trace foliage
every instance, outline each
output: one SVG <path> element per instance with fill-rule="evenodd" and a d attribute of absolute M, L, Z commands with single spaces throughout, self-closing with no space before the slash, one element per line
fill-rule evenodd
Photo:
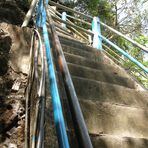
<path fill-rule="evenodd" d="M 134 71 L 133 75 L 138 79 L 136 80 L 138 80 L 143 83 L 146 88 L 148 88 L 148 79 L 146 77 L 148 77 L 148 75 L 143 72 L 143 70 L 137 66 L 132 62 L 126 59 L 126 62 L 123 63 L 124 66 L 129 68 L 130 69 Z M 143 51 L 138 48 L 134 47 L 133 45 L 129 43 L 130 50 L 128 50 L 129 54 L 131 55 L 144 65 L 147 67 L 148 67 L 148 59 L 145 58 L 145 54 L 146 55 Z M 134 39 L 141 44 L 145 45 L 148 44 L 148 37 L 145 36 L 141 34 L 142 35 L 138 35 L 140 36 Z M 142 75 L 139 75 L 140 72 Z M 144 75 L 145 77 L 141 76 Z"/>
<path fill-rule="evenodd" d="M 99 16 L 103 22 L 104 21 L 107 22 L 107 21 L 112 20 L 113 22 L 114 18 L 113 12 L 111 8 L 112 8 L 112 5 L 110 3 L 109 4 L 107 0 L 90 0 L 92 1 L 88 0 L 79 0 L 77 4 L 77 6 L 82 5 L 80 6 L 84 8 L 83 9 L 87 10 L 89 12 L 86 12 L 93 16 Z M 81 12 L 81 9 L 80 10 Z"/>

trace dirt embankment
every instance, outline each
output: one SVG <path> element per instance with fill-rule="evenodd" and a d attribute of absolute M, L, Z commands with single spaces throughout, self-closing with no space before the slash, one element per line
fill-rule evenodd
<path fill-rule="evenodd" d="M 30 44 L 30 31 L 26 29 L 27 30 L 22 30 L 20 27 L 22 23 L 25 14 L 18 6 L 15 2 L 9 1 L 11 2 L 3 2 L 5 3 L 0 2 L 0 148 L 10 147 L 13 148 L 24 148 L 24 138 L 25 116 L 25 101 L 24 94 L 27 83 L 28 63 L 29 52 Z"/>

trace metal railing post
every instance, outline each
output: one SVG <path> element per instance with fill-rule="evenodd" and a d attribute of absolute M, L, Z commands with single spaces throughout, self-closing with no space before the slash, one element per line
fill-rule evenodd
<path fill-rule="evenodd" d="M 93 47 L 98 49 L 101 50 L 102 50 L 102 39 L 98 36 L 101 35 L 101 29 L 100 24 L 99 17 L 94 17 L 92 23 L 92 32 L 94 33 L 93 40 L 93 46 L 92 44 Z"/>
<path fill-rule="evenodd" d="M 88 40 L 90 45 L 92 45 L 92 35 L 88 34 Z M 87 31 L 92 31 L 90 29 Z"/>
<path fill-rule="evenodd" d="M 66 19 L 66 12 L 63 12 L 62 15 L 62 20 L 66 21 L 67 17 Z M 62 23 L 62 27 L 66 29 L 66 24 L 64 23 Z"/>

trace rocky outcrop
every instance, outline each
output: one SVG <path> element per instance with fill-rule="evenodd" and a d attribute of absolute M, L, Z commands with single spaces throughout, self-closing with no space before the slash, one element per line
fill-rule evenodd
<path fill-rule="evenodd" d="M 25 98 L 24 96 L 27 83 L 27 78 L 29 70 L 29 54 L 31 35 L 31 30 L 27 28 L 23 29 L 19 27 L 21 24 L 24 16 L 21 10 L 13 3 L 0 3 L 0 147 L 24 147 L 24 143 L 25 117 Z"/>

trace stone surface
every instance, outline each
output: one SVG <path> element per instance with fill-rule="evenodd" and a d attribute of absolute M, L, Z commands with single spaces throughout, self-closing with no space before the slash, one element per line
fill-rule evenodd
<path fill-rule="evenodd" d="M 106 82 L 114 84 L 119 84 L 117 85 L 125 86 L 131 88 L 133 88 L 134 89 L 136 84 L 131 79 L 123 77 L 121 77 L 113 73 L 99 70 L 97 68 L 97 70 L 93 68 L 90 68 L 79 65 L 74 64 L 70 63 L 68 63 L 68 65 L 70 72 L 72 76 L 76 76 L 78 77 L 85 78 L 98 81 Z"/>
<path fill-rule="evenodd" d="M 98 53 L 98 55 L 95 54 L 94 49 L 89 47 L 78 41 L 73 40 L 65 36 L 60 38 L 64 52 L 65 57 L 71 74 L 73 82 L 81 107 L 85 120 L 94 148 L 99 148 L 97 147 L 106 148 L 148 148 L 148 130 L 147 126 L 148 114 L 147 106 L 148 108 L 148 92 L 143 89 L 139 84 L 135 82 L 133 78 L 122 68 L 116 64 L 110 59 L 105 55 L 103 55 L 103 61 Z M 75 143 L 75 138 L 71 135 L 72 143 L 72 147 L 79 147 L 73 143 Z M 70 131 L 72 123 L 68 130 L 72 133 L 74 131 Z M 67 122 L 71 123 L 71 122 L 67 117 Z"/>
<path fill-rule="evenodd" d="M 4 40 L 7 38 L 7 41 L 4 41 L 6 43 L 7 46 L 4 48 L 7 48 L 11 54 L 10 54 L 8 62 L 8 65 L 12 67 L 15 71 L 25 73 L 27 74 L 29 71 L 29 54 L 30 48 L 31 34 L 31 30 L 28 28 L 22 29 L 19 27 L 14 25 L 3 23 L 0 24 L 0 30 L 1 28 L 4 32 Z"/>
<path fill-rule="evenodd" d="M 148 146 L 148 139 L 142 138 L 138 138 L 126 137 L 122 137 L 107 135 L 102 135 L 100 136 L 96 136 L 92 137 L 93 147 L 96 148 L 100 147 L 103 148 L 147 148 Z"/>
<path fill-rule="evenodd" d="M 80 103 L 83 113 L 87 127 L 88 127 L 89 133 L 98 135 L 100 134 L 111 135 L 119 137 L 121 137 L 148 138 L 148 127 L 146 126 L 148 121 L 148 110 L 134 107 L 130 106 L 123 105 L 119 105 L 111 104 L 110 102 L 106 102 L 102 103 L 101 101 L 85 100 L 80 100 Z"/>
<path fill-rule="evenodd" d="M 96 100 L 104 102 L 109 102 L 111 103 L 132 106 L 146 108 L 148 107 L 148 95 L 147 91 L 136 91 L 136 90 L 121 86 L 114 84 L 107 83 L 105 82 L 101 82 L 83 78 L 76 77 L 72 77 L 73 81 L 78 97 L 87 100 Z"/>
<path fill-rule="evenodd" d="M 65 52 L 64 54 L 67 62 L 70 63 L 71 63 L 87 67 L 96 69 L 108 72 L 110 72 L 119 76 L 130 78 L 128 74 L 123 70 L 119 70 L 121 69 L 117 67 L 115 67 L 112 65 L 106 64 L 101 62 L 101 60 L 96 62 L 90 59 L 82 57 L 82 56 L 75 55 L 68 53 Z"/>
<path fill-rule="evenodd" d="M 0 148 L 7 147 L 16 147 L 20 148 L 24 147 L 25 137 L 24 138 L 25 130 L 25 99 L 24 95 L 27 84 L 27 75 L 29 71 L 28 67 L 29 65 L 29 58 L 30 42 L 31 36 L 30 29 L 26 28 L 25 30 L 22 30 L 21 27 L 11 24 L 15 24 L 19 25 L 22 22 L 23 16 L 19 9 L 13 2 L 2 4 L 0 3 Z M 19 87 L 16 92 L 12 90 L 13 85 L 17 79 L 19 83 Z"/>

